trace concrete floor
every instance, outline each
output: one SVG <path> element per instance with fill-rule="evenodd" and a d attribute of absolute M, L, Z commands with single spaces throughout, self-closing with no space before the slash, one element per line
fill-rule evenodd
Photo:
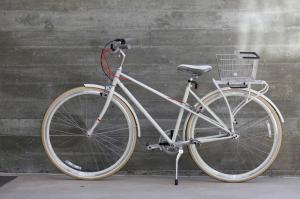
<path fill-rule="evenodd" d="M 126 198 L 130 199 L 173 198 L 198 198 L 225 198 L 260 199 L 258 198 L 267 199 L 269 198 L 276 199 L 288 198 L 286 199 L 300 198 L 300 178 L 286 177 L 260 177 L 249 182 L 234 184 L 218 182 L 208 177 L 181 177 L 179 186 L 173 186 L 173 177 L 161 176 L 114 176 L 101 181 L 84 181 L 74 180 L 62 175 L 28 174 L 30 175 L 19 175 L 19 177 L 0 188 L 0 198 L 3 199 L 51 199 L 61 199 L 65 198 L 80 199 L 111 199 Z"/>

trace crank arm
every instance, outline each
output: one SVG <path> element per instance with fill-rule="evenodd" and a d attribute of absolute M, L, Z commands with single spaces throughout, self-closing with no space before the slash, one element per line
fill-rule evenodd
<path fill-rule="evenodd" d="M 150 145 L 146 145 L 146 149 L 150 151 L 151 150 L 159 149 L 162 150 L 162 148 L 160 144 L 148 144 Z"/>

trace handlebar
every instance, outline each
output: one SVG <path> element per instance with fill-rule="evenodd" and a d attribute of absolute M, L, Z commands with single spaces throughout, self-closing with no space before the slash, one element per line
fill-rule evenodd
<path fill-rule="evenodd" d="M 127 44 L 126 40 L 122 38 L 117 38 L 119 39 L 111 40 L 113 41 L 109 42 L 110 44 L 110 48 L 112 52 L 117 52 L 121 49 L 129 49 L 131 48 L 129 44 Z"/>
<path fill-rule="evenodd" d="M 126 56 L 124 52 L 123 53 L 123 49 L 130 49 L 130 45 L 127 44 L 126 40 L 121 38 L 117 38 L 106 43 L 104 47 L 102 48 L 101 53 L 100 63 L 102 70 L 107 77 L 111 80 L 114 78 L 114 74 L 112 69 L 109 65 L 109 62 L 106 54 L 110 52 L 114 54 L 118 53 L 119 57 L 122 56 L 122 60 L 119 67 L 121 68 L 123 66 L 125 59 Z M 121 76 L 120 79 L 122 78 Z"/>

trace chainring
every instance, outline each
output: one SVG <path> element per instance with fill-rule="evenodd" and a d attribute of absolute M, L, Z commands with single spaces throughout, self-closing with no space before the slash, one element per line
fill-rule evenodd
<path fill-rule="evenodd" d="M 163 150 L 166 154 L 171 155 L 176 155 L 178 152 L 178 148 L 170 145 L 168 144 L 165 144 L 161 145 L 162 152 Z M 174 130 L 172 129 L 168 130 L 165 131 L 165 132 L 167 136 L 171 139 L 172 139 L 173 134 Z M 158 143 L 167 143 L 166 139 L 162 136 L 160 136 Z M 179 135 L 177 135 L 177 140 L 180 140 L 181 138 L 181 136 Z"/>

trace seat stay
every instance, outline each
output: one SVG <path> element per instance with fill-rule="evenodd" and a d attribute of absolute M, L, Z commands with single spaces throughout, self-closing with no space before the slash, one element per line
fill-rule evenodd
<path fill-rule="evenodd" d="M 221 94 L 225 102 L 228 109 L 228 110 L 230 117 L 230 123 L 231 131 L 234 132 L 234 116 L 230 105 L 227 98 L 220 87 L 217 83 L 215 79 L 213 79 L 213 82 L 216 87 Z"/>
<path fill-rule="evenodd" d="M 227 125 L 213 112 L 214 111 L 210 109 L 207 105 L 203 103 L 201 99 L 191 90 L 190 91 L 190 92 L 195 99 L 200 103 L 202 107 L 208 111 L 211 116 L 213 116 L 214 119 L 221 124 L 224 128 L 228 129 Z"/>

